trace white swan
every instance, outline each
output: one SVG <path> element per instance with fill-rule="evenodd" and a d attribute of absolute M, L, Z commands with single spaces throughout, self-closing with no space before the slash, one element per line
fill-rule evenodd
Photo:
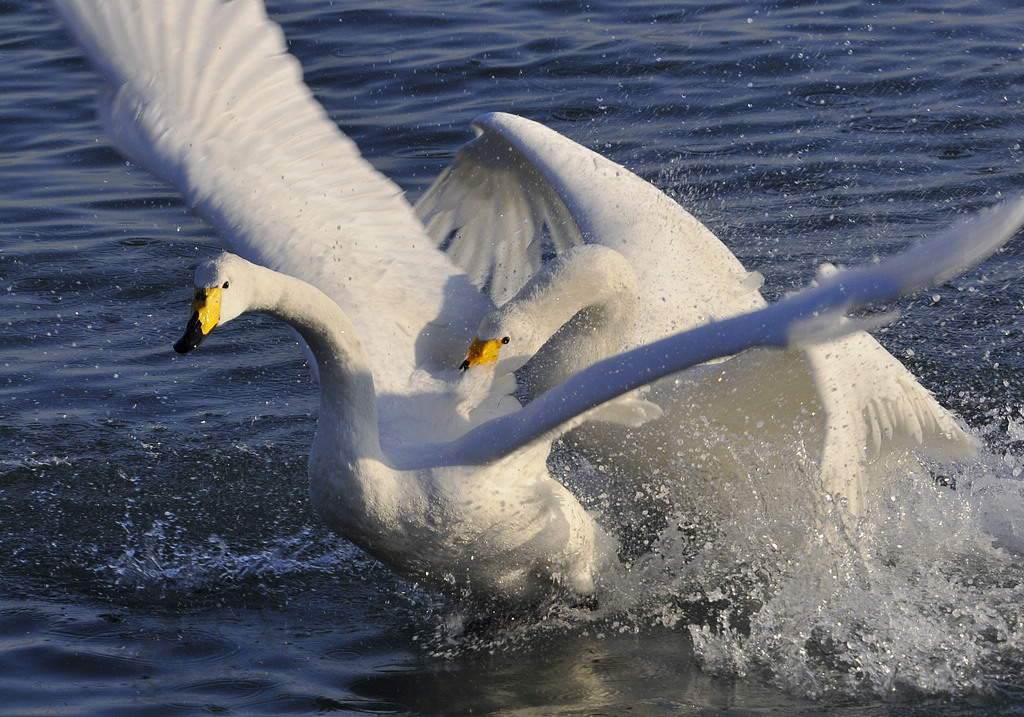
<path fill-rule="evenodd" d="M 331 526 L 407 575 L 506 602 L 538 602 L 553 593 L 589 596 L 614 560 L 614 545 L 544 465 L 552 437 L 596 406 L 664 374 L 757 345 L 788 346 L 796 327 L 820 312 L 884 300 L 979 259 L 982 251 L 992 251 L 1024 220 L 1018 204 L 977 220 L 940 238 L 939 243 L 858 273 L 850 271 L 815 290 L 749 316 L 709 325 L 587 368 L 516 412 L 487 419 L 479 410 L 467 418 L 460 411 L 464 397 L 439 367 L 447 359 L 452 375 L 475 325 L 492 305 L 431 245 L 396 188 L 367 166 L 302 85 L 297 62 L 286 54 L 280 29 L 250 0 L 189 2 L 59 0 L 58 7 L 90 57 L 112 86 L 100 104 L 108 127 L 123 151 L 174 183 L 187 201 L 218 228 L 226 244 L 264 267 L 226 255 L 202 265 L 197 272 L 196 316 L 182 351 L 203 334 L 245 311 L 265 311 L 292 324 L 306 343 L 321 373 L 321 411 L 310 463 L 312 504 Z M 582 250 L 567 258 L 567 267 L 581 266 L 575 258 L 611 250 Z M 489 416 L 502 413 L 497 403 L 484 401 Z M 612 291 L 633 291 L 626 282 L 608 284 Z"/>
<path fill-rule="evenodd" d="M 463 370 L 482 363 L 496 363 L 498 375 L 508 374 L 529 362 L 536 376 L 528 393 L 533 398 L 597 361 L 619 352 L 633 333 L 641 308 L 642 286 L 630 263 L 618 252 L 599 245 L 586 245 L 569 249 L 546 263 L 518 293 L 499 310 L 488 315 L 478 329 L 478 335 L 488 338 L 474 341 L 462 366 Z"/>
<path fill-rule="evenodd" d="M 103 122 L 120 151 L 176 186 L 190 206 L 216 226 L 223 244 L 255 264 L 223 259 L 200 270 L 204 290 L 221 285 L 221 322 L 244 310 L 265 309 L 285 319 L 307 341 L 322 375 L 324 402 L 311 464 L 313 502 L 331 525 L 396 568 L 419 579 L 472 590 L 474 594 L 529 602 L 545 590 L 591 594 L 594 576 L 609 559 L 608 540 L 566 490 L 547 476 L 545 462 L 550 440 L 535 431 L 512 450 L 479 454 L 480 444 L 467 440 L 468 451 L 446 443 L 486 419 L 518 407 L 514 400 L 473 400 L 472 406 L 486 406 L 467 415 L 462 387 L 454 381 L 463 350 L 481 317 L 494 307 L 434 245 L 397 187 L 370 167 L 314 100 L 279 30 L 256 0 L 178 2 L 174 0 L 56 0 L 55 6 L 109 86 L 99 99 Z M 488 462 L 487 470 L 455 468 L 468 453 Z M 347 336 L 360 338 L 344 346 L 336 331 L 345 326 Z M 202 313 L 214 317 L 213 299 Z M 339 322 L 330 330 L 322 316 Z M 350 371 L 335 363 L 343 355 Z"/>
<path fill-rule="evenodd" d="M 693 329 L 593 364 L 515 412 L 486 422 L 454 440 L 437 443 L 426 439 L 414 444 L 385 441 L 369 359 L 354 325 L 329 297 L 306 283 L 227 254 L 199 265 L 193 311 L 185 336 L 174 347 L 180 352 L 192 351 L 216 326 L 249 311 L 259 311 L 287 322 L 301 335 L 318 365 L 321 387 L 317 430 L 309 462 L 311 502 L 327 525 L 400 572 L 466 596 L 518 606 L 533 606 L 555 597 L 586 598 L 595 594 L 605 578 L 617 572 L 616 544 L 570 492 L 548 474 L 546 462 L 552 439 L 589 416 L 588 411 L 621 394 L 694 365 L 759 346 L 780 347 L 850 330 L 851 322 L 841 320 L 846 310 L 893 298 L 932 283 L 981 259 L 1010 238 L 1024 222 L 1024 199 L 981 215 L 918 247 L 874 265 L 846 272 L 770 307 Z"/>
<path fill-rule="evenodd" d="M 760 275 L 749 273 L 713 234 L 663 193 L 618 165 L 536 123 L 496 112 L 473 122 L 478 137 L 461 149 L 450 166 L 415 206 L 433 235 L 478 285 L 487 289 L 501 309 L 485 318 L 465 365 L 501 358 L 494 371 L 498 377 L 520 368 L 539 350 L 539 367 L 530 362 L 520 394 L 531 400 L 565 377 L 551 370 L 554 365 L 581 367 L 595 358 L 587 344 L 599 336 L 563 330 L 551 338 L 564 320 L 590 304 L 584 286 L 567 285 L 572 274 L 563 267 L 546 279 L 540 261 L 545 242 L 557 251 L 583 243 L 612 247 L 630 261 L 642 284 L 641 311 L 624 344 L 628 349 L 685 329 L 761 307 Z M 595 462 L 634 478 L 664 473 L 667 466 L 701 464 L 713 474 L 771 471 L 770 460 L 786 460 L 793 445 L 807 447 L 827 493 L 843 497 L 854 516 L 863 513 L 871 463 L 887 447 L 912 447 L 936 458 L 965 457 L 976 451 L 975 442 L 898 361 L 862 330 L 832 342 L 804 346 L 786 353 L 757 351 L 661 381 L 647 395 L 665 414 L 642 428 L 590 425 L 572 434 L 572 443 Z M 513 297 L 528 277 L 539 269 L 538 281 L 554 285 L 543 294 L 529 288 Z M 724 441 L 758 450 L 714 450 Z"/>
<path fill-rule="evenodd" d="M 441 466 L 424 465 L 420 459 L 427 447 L 382 443 L 377 418 L 377 399 L 368 356 L 351 321 L 328 296 L 303 282 L 226 254 L 202 264 L 196 271 L 196 299 L 188 332 L 175 347 L 180 353 L 193 349 L 213 328 L 249 311 L 260 311 L 289 323 L 302 336 L 318 364 L 321 388 L 318 423 L 309 463 L 311 502 L 328 526 L 402 573 L 450 590 L 470 591 L 476 599 L 493 599 L 530 605 L 561 592 L 577 597 L 593 594 L 596 579 L 615 562 L 614 544 L 566 488 L 548 476 L 545 461 L 550 446 L 542 439 L 480 467 L 462 462 L 456 452 Z"/>

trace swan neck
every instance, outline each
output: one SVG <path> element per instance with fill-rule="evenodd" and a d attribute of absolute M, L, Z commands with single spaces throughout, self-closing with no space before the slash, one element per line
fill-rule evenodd
<path fill-rule="evenodd" d="M 277 280 L 264 282 L 266 297 L 265 305 L 257 308 L 262 312 L 287 323 L 298 332 L 309 348 L 316 362 L 320 381 L 320 408 L 316 443 L 328 437 L 336 452 L 354 458 L 381 458 L 376 394 L 368 355 L 352 323 L 336 303 L 318 289 L 290 276 L 271 274 Z"/>
<path fill-rule="evenodd" d="M 605 247 L 592 245 L 573 249 L 549 263 L 506 307 L 511 312 L 522 312 L 523 320 L 533 322 L 536 346 L 528 347 L 533 355 L 526 384 L 531 397 L 542 393 L 595 362 L 620 351 L 631 334 L 639 312 L 641 288 L 633 267 L 619 253 Z"/>

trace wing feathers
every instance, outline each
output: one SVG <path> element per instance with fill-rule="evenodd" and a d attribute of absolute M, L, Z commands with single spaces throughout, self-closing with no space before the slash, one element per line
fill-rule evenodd
<path fill-rule="evenodd" d="M 187 202 L 214 225 L 226 247 L 251 261 L 306 280 L 324 290 L 350 315 L 370 353 L 379 390 L 401 391 L 420 364 L 437 360 L 423 349 L 418 337 L 430 326 L 432 348 L 442 326 L 466 334 L 492 306 L 457 272 L 447 257 L 434 248 L 399 188 L 362 158 L 355 144 L 339 130 L 303 83 L 300 63 L 288 53 L 284 35 L 257 0 L 56 0 L 57 8 L 111 89 L 103 95 L 100 112 L 118 150 L 177 187 Z"/>

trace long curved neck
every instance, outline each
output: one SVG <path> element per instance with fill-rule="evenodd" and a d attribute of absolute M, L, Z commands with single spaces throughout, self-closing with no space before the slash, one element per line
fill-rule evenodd
<path fill-rule="evenodd" d="M 302 336 L 316 360 L 321 387 L 317 439 L 314 446 L 314 459 L 317 445 L 327 438 L 340 459 L 354 462 L 363 458 L 383 460 L 379 434 L 376 395 L 368 355 L 352 323 L 341 309 L 326 295 L 311 285 L 289 276 L 266 270 L 266 276 L 261 277 L 263 298 L 256 310 L 288 323 Z"/>
<path fill-rule="evenodd" d="M 639 310 L 641 287 L 632 266 L 619 253 L 601 246 L 591 245 L 576 248 L 549 262 L 502 311 L 522 313 L 517 323 L 527 321 L 533 324 L 534 346 L 524 347 L 532 355 L 523 378 L 527 398 L 531 400 L 586 367 L 621 350 L 633 330 Z"/>
<path fill-rule="evenodd" d="M 313 506 L 328 525 L 365 548 L 372 548 L 375 535 L 392 522 L 411 498 L 400 486 L 401 475 L 383 453 L 380 440 L 376 394 L 367 353 L 351 321 L 331 299 L 314 287 L 292 277 L 265 270 L 265 282 L 261 288 L 264 305 L 252 308 L 289 324 L 302 336 L 316 360 L 320 382 L 320 406 L 316 432 L 309 460 L 310 495 Z"/>

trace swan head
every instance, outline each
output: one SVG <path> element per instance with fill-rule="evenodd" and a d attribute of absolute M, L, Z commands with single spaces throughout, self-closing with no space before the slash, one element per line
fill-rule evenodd
<path fill-rule="evenodd" d="M 501 346 L 510 343 L 510 336 L 505 336 L 499 339 L 496 338 L 481 340 L 478 334 L 474 339 L 466 353 L 466 357 L 459 369 L 465 371 L 475 366 L 485 364 L 496 363 L 498 358 Z"/>
<path fill-rule="evenodd" d="M 516 372 L 529 362 L 536 367 L 545 363 L 544 373 L 555 372 L 563 378 L 581 368 L 620 350 L 633 330 L 640 308 L 641 285 L 635 271 L 629 261 L 615 250 L 599 245 L 583 245 L 571 249 L 547 262 L 509 301 L 484 318 L 462 364 L 463 371 L 477 366 L 493 364 L 495 375 Z"/>
<path fill-rule="evenodd" d="M 539 336 L 528 312 L 529 306 L 523 306 L 514 300 L 485 317 L 478 328 L 477 335 L 467 351 L 465 358 L 460 367 L 463 372 L 478 366 L 494 368 L 495 375 L 504 375 L 515 371 L 526 364 L 546 338 Z"/>
<path fill-rule="evenodd" d="M 184 354 L 196 348 L 218 325 L 228 322 L 248 310 L 253 304 L 246 288 L 257 282 L 244 281 L 245 276 L 251 273 L 254 266 L 239 257 L 225 253 L 198 265 L 195 275 L 195 290 L 191 306 L 192 313 L 183 336 L 174 346 L 175 351 Z"/>

